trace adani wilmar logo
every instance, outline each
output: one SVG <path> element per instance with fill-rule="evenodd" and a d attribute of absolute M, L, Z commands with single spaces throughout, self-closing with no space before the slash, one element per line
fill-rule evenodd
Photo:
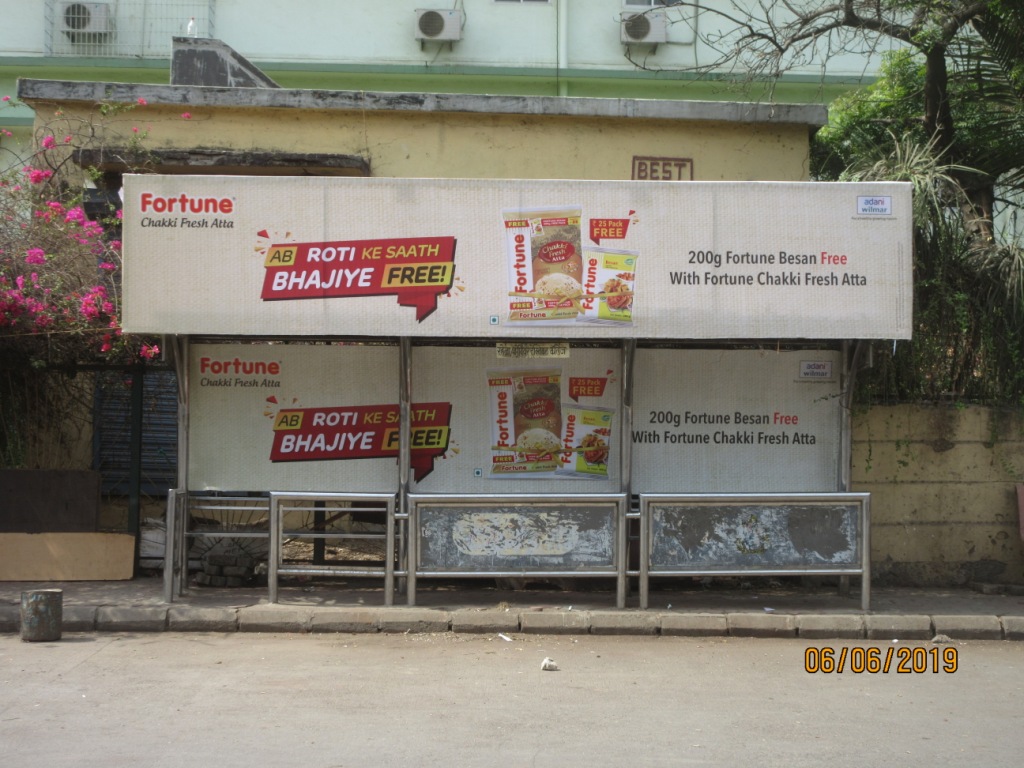
<path fill-rule="evenodd" d="M 183 192 L 177 195 L 165 196 L 143 191 L 139 198 L 139 210 L 141 214 L 140 226 L 148 228 L 207 229 L 234 229 L 234 221 L 231 217 L 235 212 L 235 202 L 233 198 L 212 196 L 202 197 L 193 196 Z"/>
<path fill-rule="evenodd" d="M 418 321 L 422 321 L 436 310 L 438 296 L 450 293 L 454 280 L 456 239 L 451 236 L 294 243 L 274 243 L 256 247 L 264 256 L 265 274 L 261 296 L 264 301 L 361 297 L 396 295 L 399 305 L 414 307 Z M 270 241 L 269 233 L 265 229 L 256 234 L 261 238 Z"/>

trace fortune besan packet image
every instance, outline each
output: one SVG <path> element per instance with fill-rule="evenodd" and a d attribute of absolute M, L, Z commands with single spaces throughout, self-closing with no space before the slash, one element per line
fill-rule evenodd
<path fill-rule="evenodd" d="M 575 406 L 571 405 L 564 407 L 563 447 L 558 474 L 607 478 L 611 443 L 613 410 L 606 408 Z"/>
<path fill-rule="evenodd" d="M 602 324 L 632 324 L 635 302 L 636 267 L 638 256 L 637 251 L 616 250 L 586 246 L 583 251 L 584 271 L 584 295 L 580 302 L 582 311 L 579 320 L 583 322 Z"/>

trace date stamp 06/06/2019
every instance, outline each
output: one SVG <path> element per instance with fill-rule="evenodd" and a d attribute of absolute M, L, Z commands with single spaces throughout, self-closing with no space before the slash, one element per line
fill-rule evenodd
<path fill-rule="evenodd" d="M 889 673 L 906 674 L 942 673 L 951 674 L 958 670 L 958 649 L 954 647 L 916 647 L 904 646 L 883 648 L 858 646 L 834 648 L 827 646 L 806 648 L 804 655 L 804 668 L 807 673 L 826 673 L 885 674 Z"/>

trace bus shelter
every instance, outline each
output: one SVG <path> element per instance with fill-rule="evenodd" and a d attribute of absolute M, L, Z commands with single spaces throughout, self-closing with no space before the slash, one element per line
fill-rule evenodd
<path fill-rule="evenodd" d="M 911 192 L 901 183 L 648 182 L 349 178 L 265 178 L 143 175 L 126 177 L 124 196 L 124 328 L 131 333 L 164 335 L 179 377 L 181 477 L 170 495 L 165 580 L 168 601 L 185 589 L 192 544 L 200 540 L 252 545 L 267 562 L 271 601 L 276 600 L 278 576 L 290 574 L 361 575 L 384 579 L 385 604 L 393 602 L 397 578 L 414 605 L 418 580 L 442 577 L 606 577 L 615 581 L 617 606 L 624 606 L 630 577 L 638 579 L 641 608 L 653 577 L 676 575 L 817 573 L 860 576 L 863 607 L 870 597 L 869 497 L 851 492 L 849 414 L 853 378 L 871 340 L 908 339 L 911 332 Z M 374 539 L 384 553 L 382 566 L 297 562 L 284 554 L 284 543 L 305 539 L 315 551 L 329 542 Z"/>

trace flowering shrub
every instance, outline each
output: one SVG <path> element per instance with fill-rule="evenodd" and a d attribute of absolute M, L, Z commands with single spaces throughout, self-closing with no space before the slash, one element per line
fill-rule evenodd
<path fill-rule="evenodd" d="M 74 136 L 44 129 L 37 137 L 39 148 L 30 164 L 0 171 L 0 350 L 7 368 L 25 362 L 34 368 L 103 362 L 116 363 L 151 360 L 160 355 L 156 346 L 122 338 L 119 320 L 121 243 L 117 236 L 121 211 L 111 209 L 101 221 L 87 217 L 79 196 L 62 186 L 58 171 Z"/>
<path fill-rule="evenodd" d="M 34 152 L 27 161 L 0 145 L 0 468 L 61 468 L 90 466 L 81 446 L 89 444 L 93 432 L 95 392 L 124 384 L 121 376 L 81 374 L 110 367 L 133 379 L 145 364 L 159 361 L 161 351 L 153 342 L 122 336 L 120 324 L 120 276 L 121 272 L 120 211 L 110 208 L 97 214 L 90 201 L 88 216 L 81 195 L 83 175 L 101 177 L 75 165 L 76 151 L 121 147 L 130 156 L 144 157 L 145 132 L 124 118 L 129 111 L 147 106 L 143 98 L 135 104 L 100 104 L 97 118 L 70 117 L 58 111 L 34 131 Z M 13 102 L 0 97 L 0 110 Z"/>

